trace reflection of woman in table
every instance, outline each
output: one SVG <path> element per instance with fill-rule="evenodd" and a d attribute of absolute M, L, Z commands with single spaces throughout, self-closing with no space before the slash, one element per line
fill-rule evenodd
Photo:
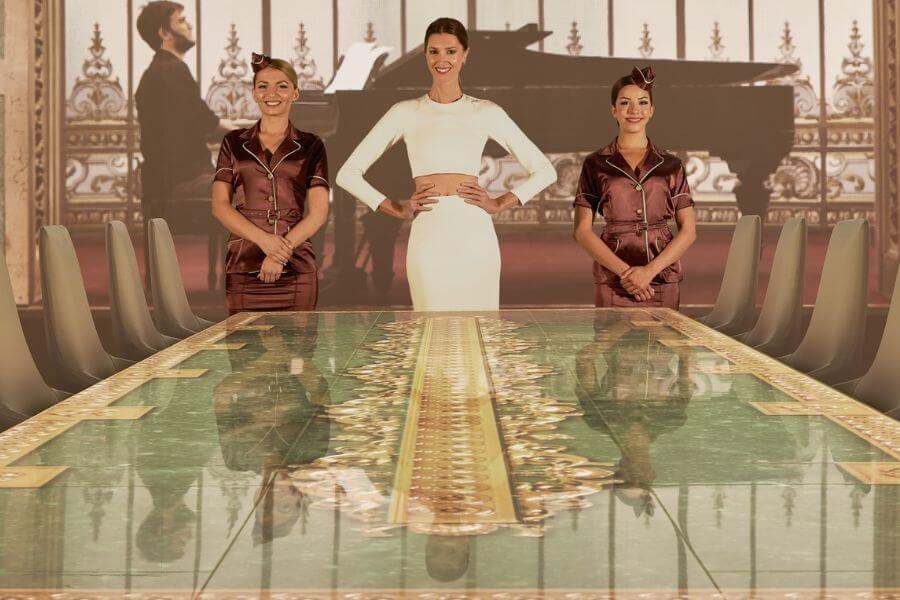
<path fill-rule="evenodd" d="M 581 348 L 576 355 L 577 393 L 584 415 L 584 420 L 592 428 L 609 434 L 621 449 L 621 456 L 615 477 L 623 482 L 616 486 L 616 497 L 634 508 L 636 515 L 653 514 L 654 506 L 650 490 L 657 475 L 650 460 L 651 444 L 662 434 L 676 430 L 687 421 L 687 408 L 694 391 L 690 373 L 692 360 L 690 349 L 669 348 L 660 344 L 652 330 L 635 329 L 622 317 L 599 312 L 595 318 L 595 340 Z"/>
<path fill-rule="evenodd" d="M 595 261 L 596 306 L 657 306 L 678 309 L 680 300 L 679 283 L 682 278 L 680 258 L 695 239 L 695 219 L 692 200 L 684 167 L 676 156 L 656 148 L 646 136 L 646 127 L 654 112 L 651 69 L 646 67 L 618 80 L 612 87 L 611 112 L 619 127 L 618 138 L 585 159 L 575 201 L 575 239 Z M 601 237 L 593 232 L 594 214 L 601 212 L 606 223 Z M 673 218 L 678 222 L 679 232 L 674 238 L 668 228 L 668 220 Z"/>
<path fill-rule="evenodd" d="M 318 290 L 316 263 L 309 238 L 326 222 L 329 198 L 326 152 L 322 141 L 315 135 L 297 130 L 289 121 L 290 107 L 299 97 L 297 74 L 289 62 L 253 54 L 253 96 L 263 117 L 252 128 L 233 131 L 226 135 L 221 146 L 212 193 L 213 213 L 231 233 L 226 255 L 226 292 L 231 314 L 246 310 L 315 310 Z"/>
<path fill-rule="evenodd" d="M 412 220 L 407 255 L 407 273 L 414 310 L 496 310 L 499 306 L 500 251 L 491 215 L 525 202 L 555 181 L 557 175 L 551 163 L 507 115 L 503 109 L 492 102 L 463 94 L 459 74 L 469 54 L 467 29 L 457 20 L 443 17 L 430 24 L 425 34 L 426 60 L 433 84 L 426 95 L 395 104 L 365 137 L 338 172 L 336 182 L 370 208 L 404 220 Z M 373 187 L 363 177 L 368 168 L 388 149 L 400 140 L 405 140 L 417 192 L 409 199 L 398 203 Z M 518 159 L 530 174 L 513 189 L 494 199 L 478 184 L 483 148 L 490 137 Z"/>
<path fill-rule="evenodd" d="M 288 475 L 295 466 L 309 463 L 327 453 L 330 436 L 330 421 L 317 416 L 322 407 L 330 402 L 328 384 L 312 359 L 316 344 L 317 322 L 311 318 L 298 336 L 285 335 L 278 328 L 253 333 L 258 339 L 241 349 L 228 352 L 233 371 L 214 390 L 214 405 L 221 449 L 225 465 L 231 470 L 256 472 L 263 476 L 259 491 L 253 537 L 255 542 L 266 542 L 289 533 L 305 506 L 304 494 L 294 485 Z"/>
<path fill-rule="evenodd" d="M 153 388 L 155 409 L 136 424 L 137 451 L 135 462 L 135 470 L 152 500 L 152 508 L 137 527 L 135 543 L 142 557 L 151 562 L 170 563 L 183 557 L 196 528 L 197 514 L 187 505 L 185 497 L 198 480 L 216 446 L 215 434 L 208 405 L 198 407 L 196 382 L 190 379 L 159 381 Z M 168 395 L 167 390 L 172 394 L 167 404 L 164 399 Z M 209 393 L 205 390 L 198 393 Z"/>

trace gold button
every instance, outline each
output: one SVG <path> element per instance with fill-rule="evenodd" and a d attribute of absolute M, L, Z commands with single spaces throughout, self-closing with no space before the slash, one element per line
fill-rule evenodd
<path fill-rule="evenodd" d="M 639 182 L 635 187 L 635 190 L 640 191 L 642 190 L 642 186 Z"/>
<path fill-rule="evenodd" d="M 641 210 L 643 209 L 639 208 L 635 210 L 636 214 L 641 215 L 643 211 Z"/>
<path fill-rule="evenodd" d="M 272 173 L 268 173 L 267 178 L 270 180 L 274 178 L 272 177 L 274 177 Z"/>
<path fill-rule="evenodd" d="M 269 196 L 268 199 L 269 202 L 273 202 L 275 201 L 275 197 L 273 196 Z"/>

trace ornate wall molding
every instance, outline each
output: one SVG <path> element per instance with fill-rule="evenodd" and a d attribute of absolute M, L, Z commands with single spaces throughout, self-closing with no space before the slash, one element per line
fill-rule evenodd
<path fill-rule="evenodd" d="M 99 23 L 95 23 L 89 51 L 90 56 L 83 61 L 82 74 L 77 78 L 71 94 L 67 101 L 66 119 L 77 121 L 125 121 L 127 114 L 127 99 L 118 77 L 113 75 L 113 63 L 106 55 Z"/>
<path fill-rule="evenodd" d="M 250 81 L 250 67 L 248 61 L 241 57 L 242 48 L 239 44 L 239 39 L 235 24 L 231 22 L 226 48 L 227 57 L 220 61 L 218 69 L 218 75 L 214 76 L 206 97 L 206 101 L 213 111 L 222 118 L 231 119 L 259 119 L 259 110 L 252 96 L 252 85 Z"/>
<path fill-rule="evenodd" d="M 875 63 L 877 71 L 875 86 L 876 133 L 875 148 L 876 172 L 876 226 L 879 263 L 879 286 L 883 294 L 890 295 L 900 260 L 900 211 L 898 207 L 898 189 L 900 189 L 898 165 L 898 138 L 900 134 L 900 123 L 898 119 L 898 100 L 900 96 L 898 88 L 898 29 L 897 0 L 874 0 L 875 43 Z"/>
<path fill-rule="evenodd" d="M 834 113 L 841 116 L 857 119 L 871 118 L 874 113 L 874 102 L 873 93 L 874 85 L 872 60 L 862 54 L 864 46 L 861 42 L 861 37 L 858 26 L 858 22 L 853 20 L 848 48 L 850 55 L 843 58 L 841 68 L 842 73 L 834 84 L 830 110 Z"/>
<path fill-rule="evenodd" d="M 5 223 L 6 217 L 6 202 L 5 179 L 6 174 L 5 163 L 6 152 L 5 147 L 5 136 L 6 124 L 5 120 L 6 106 L 6 96 L 0 92 L 0 165 L 5 166 L 0 171 L 0 248 L 5 248 L 5 233 L 6 227 Z M 3 9 L 2 2 L 3 0 L 0 0 L 0 9 Z"/>

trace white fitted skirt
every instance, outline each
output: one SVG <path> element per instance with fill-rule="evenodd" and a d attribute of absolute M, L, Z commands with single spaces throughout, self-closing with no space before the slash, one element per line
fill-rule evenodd
<path fill-rule="evenodd" d="M 433 210 L 420 212 L 412 221 L 408 245 L 406 267 L 414 311 L 454 311 L 499 310 L 500 255 L 498 242 L 491 216 L 478 206 L 467 204 L 463 198 L 454 195 L 433 197 L 439 201 L 431 206 Z"/>

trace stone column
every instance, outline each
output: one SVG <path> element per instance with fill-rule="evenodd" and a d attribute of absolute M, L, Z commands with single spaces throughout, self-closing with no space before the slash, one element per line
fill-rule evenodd
<path fill-rule="evenodd" d="M 874 0 L 875 47 L 876 127 L 875 153 L 876 167 L 876 196 L 877 246 L 880 290 L 887 295 L 891 295 L 900 257 L 900 211 L 898 207 L 898 192 L 900 180 L 900 154 L 897 149 L 900 138 L 900 123 L 898 119 L 898 66 L 898 29 L 897 0 Z"/>
<path fill-rule="evenodd" d="M 63 97 L 60 93 L 62 55 L 64 40 L 62 25 L 62 0 L 0 0 L 0 11 L 3 21 L 0 49 L 0 70 L 4 75 L 0 80 L 0 159 L 4 168 L 0 172 L 0 238 L 3 242 L 17 304 L 26 305 L 40 303 L 40 288 L 36 241 L 36 232 L 42 224 L 58 221 L 55 212 L 62 185 L 62 171 L 59 167 L 59 140 L 62 130 L 58 108 Z"/>

